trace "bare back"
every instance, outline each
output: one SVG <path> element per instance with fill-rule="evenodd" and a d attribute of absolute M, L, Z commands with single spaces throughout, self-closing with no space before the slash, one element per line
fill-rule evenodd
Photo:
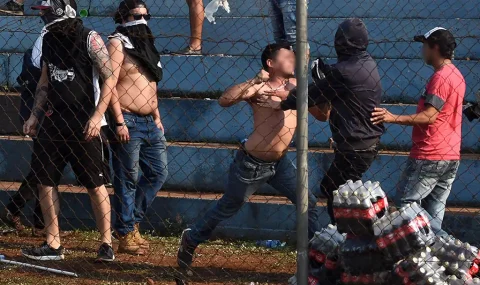
<path fill-rule="evenodd" d="M 257 158 L 267 161 L 274 161 L 278 160 L 283 156 L 291 142 L 294 135 L 297 123 L 297 116 L 296 111 L 289 110 L 289 111 L 276 110 L 269 108 L 262 107 L 252 102 L 250 105 L 252 107 L 254 119 L 254 131 L 249 137 L 245 145 L 246 151 Z M 278 91 L 288 91 L 294 88 L 296 84 L 296 79 L 291 79 L 289 84 Z M 282 100 L 278 97 L 273 97 L 274 100 Z"/>
<path fill-rule="evenodd" d="M 140 66 L 136 63 L 134 59 L 129 56 L 124 52 L 124 59 L 121 67 L 117 86 L 117 90 L 122 111 L 125 111 L 135 113 L 141 115 L 145 115 L 152 114 L 158 105 L 157 94 L 157 84 L 153 81 L 149 81 L 145 75 L 145 73 Z"/>

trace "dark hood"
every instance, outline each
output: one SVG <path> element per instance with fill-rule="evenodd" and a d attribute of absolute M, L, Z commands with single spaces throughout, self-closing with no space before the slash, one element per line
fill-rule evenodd
<path fill-rule="evenodd" d="M 343 58 L 348 57 L 359 55 L 366 52 L 368 44 L 368 32 L 365 25 L 362 20 L 357 18 L 354 18 L 343 21 L 339 26 L 335 35 L 335 48 L 339 61 Z"/>

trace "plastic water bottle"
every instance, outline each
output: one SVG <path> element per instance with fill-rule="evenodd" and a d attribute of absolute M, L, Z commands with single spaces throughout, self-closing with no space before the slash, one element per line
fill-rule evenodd
<path fill-rule="evenodd" d="M 222 7 L 228 13 L 230 13 L 230 9 L 229 4 L 227 0 L 212 0 L 205 8 L 204 12 L 205 16 L 210 23 L 216 24 L 215 19 L 213 15 L 217 12 L 219 7 Z"/>
<path fill-rule="evenodd" d="M 276 248 L 283 247 L 287 244 L 282 242 L 278 240 L 264 240 L 262 241 L 257 241 L 256 245 L 261 247 L 270 248 Z"/>

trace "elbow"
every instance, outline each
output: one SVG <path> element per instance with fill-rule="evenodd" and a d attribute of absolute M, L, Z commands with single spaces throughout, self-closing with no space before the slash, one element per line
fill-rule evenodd
<path fill-rule="evenodd" d="M 228 95 L 230 95 L 226 92 L 224 92 L 218 100 L 218 104 L 222 107 L 229 107 L 233 105 L 233 103 L 232 101 L 228 99 Z"/>
<path fill-rule="evenodd" d="M 218 103 L 221 107 L 230 107 L 232 105 L 230 101 L 229 103 L 229 101 L 224 99 L 225 98 L 219 98 Z"/>

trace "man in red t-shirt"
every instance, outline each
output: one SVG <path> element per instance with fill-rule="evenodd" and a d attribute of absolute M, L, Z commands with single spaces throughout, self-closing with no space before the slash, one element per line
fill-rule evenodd
<path fill-rule="evenodd" d="M 456 44 L 454 36 L 446 29 L 438 27 L 431 30 L 424 35 L 414 37 L 415 41 L 423 43 L 423 57 L 426 63 L 434 68 L 435 72 L 430 79 L 422 96 L 419 101 L 416 114 L 408 115 L 395 115 L 382 108 L 376 108 L 371 119 L 374 123 L 390 123 L 413 126 L 412 140 L 413 144 L 407 164 L 402 176 L 400 188 L 396 195 L 400 197 L 400 206 L 415 202 L 420 203 L 432 217 L 431 225 L 435 233 L 442 235 L 441 225 L 443 220 L 446 202 L 448 197 L 459 166 L 460 158 L 462 106 L 466 88 L 464 77 L 452 62 L 453 55 Z"/>

